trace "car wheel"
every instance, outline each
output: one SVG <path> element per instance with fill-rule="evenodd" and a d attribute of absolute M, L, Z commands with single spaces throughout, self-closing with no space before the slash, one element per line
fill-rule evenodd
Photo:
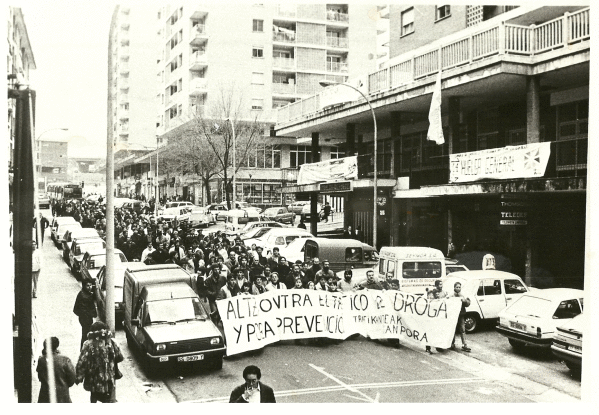
<path fill-rule="evenodd" d="M 144 362 L 144 371 L 149 378 L 153 377 L 157 374 L 158 370 L 158 364 L 153 361 L 152 359 L 148 358 L 146 358 Z"/>
<path fill-rule="evenodd" d="M 480 324 L 480 318 L 477 314 L 471 313 L 469 313 L 464 317 L 465 329 L 467 333 L 471 333 L 475 331 L 476 331 Z"/>
<path fill-rule="evenodd" d="M 508 339 L 509 342 L 512 347 L 516 350 L 521 350 L 523 349 L 525 345 L 523 342 L 513 339 Z"/>
<path fill-rule="evenodd" d="M 575 374 L 579 374 L 581 371 L 581 367 L 577 365 L 570 362 L 565 361 L 564 363 L 570 370 L 572 372 Z"/>

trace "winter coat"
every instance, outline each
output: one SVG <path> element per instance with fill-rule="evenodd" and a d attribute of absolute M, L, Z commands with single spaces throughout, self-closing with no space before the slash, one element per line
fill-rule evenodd
<path fill-rule="evenodd" d="M 76 368 L 76 377 L 78 382 L 83 381 L 83 386 L 86 391 L 98 393 L 110 393 L 114 387 L 115 383 L 115 363 L 123 362 L 123 356 L 117 344 L 112 339 L 112 332 L 105 330 L 89 332 L 86 340 L 83 345 Z"/>
<path fill-rule="evenodd" d="M 57 351 L 53 353 L 53 358 L 55 382 L 56 400 L 57 403 L 71 403 L 69 389 L 75 382 L 76 377 L 75 370 L 71 361 L 68 357 L 62 355 Z M 48 379 L 48 365 L 46 356 L 45 354 L 39 358 L 36 370 L 38 374 L 38 378 L 41 383 L 41 386 L 38 398 L 38 403 L 50 403 Z"/>

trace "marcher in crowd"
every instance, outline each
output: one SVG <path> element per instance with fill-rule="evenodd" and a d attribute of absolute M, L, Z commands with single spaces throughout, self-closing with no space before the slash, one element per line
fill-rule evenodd
<path fill-rule="evenodd" d="M 75 369 L 70 359 L 59 352 L 59 339 L 54 336 L 50 338 L 50 345 L 47 338 L 44 342 L 44 346 L 41 357 L 39 357 L 36 369 L 41 386 L 37 403 L 50 403 L 50 391 L 48 377 L 48 356 L 52 354 L 54 377 L 54 391 L 56 403 L 72 403 L 69 388 L 74 385 L 76 378 Z"/>
<path fill-rule="evenodd" d="M 460 298 L 462 303 L 457 325 L 456 330 L 456 334 L 460 335 L 462 343 L 462 350 L 468 352 L 472 350 L 467 346 L 465 334 L 465 321 L 466 309 L 470 304 L 470 299 L 465 297 L 461 292 L 461 283 L 457 281 L 454 285 L 454 291 L 453 296 Z M 453 349 L 455 349 L 455 335 L 451 347 Z"/>
<path fill-rule="evenodd" d="M 255 281 L 252 287 L 252 294 L 257 295 L 267 292 L 263 283 L 264 277 L 262 276 L 257 276 Z"/>
<path fill-rule="evenodd" d="M 384 289 L 380 282 L 379 281 L 375 279 L 374 272 L 371 268 L 367 272 L 367 279 L 359 284 L 358 283 L 357 289 L 367 289 L 382 290 Z"/>
<path fill-rule="evenodd" d="M 355 291 L 355 285 L 356 284 L 352 283 L 353 271 L 350 269 L 344 271 L 344 276 L 343 280 L 339 281 L 338 287 L 341 292 Z"/>
<path fill-rule="evenodd" d="M 330 263 L 327 259 L 323 261 L 322 269 L 316 272 L 314 280 L 317 285 L 321 278 L 322 279 L 327 279 L 330 277 L 334 277 L 336 276 L 334 272 L 330 268 Z"/>
<path fill-rule="evenodd" d="M 76 366 L 76 382 L 79 383 L 83 382 L 83 386 L 86 391 L 90 392 L 90 402 L 95 403 L 99 402 L 106 403 L 112 403 L 116 402 L 116 379 L 120 377 L 117 364 L 123 361 L 123 356 L 116 342 L 112 339 L 113 335 L 105 324 L 100 321 L 93 323 L 88 334 L 87 339 L 83 345 L 79 359 Z"/>
<path fill-rule="evenodd" d="M 77 295 L 73 310 L 74 314 L 78 316 L 82 331 L 81 346 L 82 347 L 87 338 L 87 335 L 93 323 L 93 319 L 97 316 L 96 304 L 95 302 L 94 283 L 89 280 L 84 280 L 82 283 L 82 289 Z"/>
<path fill-rule="evenodd" d="M 446 293 L 443 289 L 443 281 L 439 279 L 435 281 L 435 286 L 434 288 L 427 291 L 427 299 L 431 300 L 438 299 L 447 298 L 448 296 L 447 291 Z M 431 346 L 427 345 L 426 350 L 429 354 L 433 354 L 431 347 Z"/>
<path fill-rule="evenodd" d="M 230 395 L 230 403 L 276 403 L 276 401 L 273 389 L 260 381 L 261 377 L 261 371 L 257 366 L 251 365 L 245 368 L 243 372 L 243 376 L 245 383 L 235 388 Z"/>
<path fill-rule="evenodd" d="M 265 287 L 266 291 L 281 289 L 285 290 L 287 288 L 284 283 L 280 282 L 279 280 L 279 276 L 277 272 L 272 272 L 270 278 L 270 280 Z"/>
<path fill-rule="evenodd" d="M 40 255 L 36 242 L 32 242 L 32 297 L 37 299 L 37 289 L 39 277 L 41 270 L 41 259 Z"/>
<path fill-rule="evenodd" d="M 226 285 L 222 287 L 217 296 L 216 300 L 219 300 L 233 297 L 238 295 L 241 291 L 241 287 L 238 286 L 235 275 L 232 274 L 228 276 Z"/>

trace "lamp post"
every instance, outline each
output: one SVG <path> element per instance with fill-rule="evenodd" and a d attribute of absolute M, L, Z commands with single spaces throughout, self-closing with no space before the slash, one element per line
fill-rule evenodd
<path fill-rule="evenodd" d="M 233 171 L 232 184 L 233 188 L 232 195 L 232 209 L 235 209 L 236 207 L 235 201 L 236 197 L 235 195 L 236 191 L 236 174 L 235 176 L 236 170 L 236 136 L 234 126 L 234 124 L 231 118 L 227 118 L 226 120 L 230 122 L 232 130 L 232 139 L 233 157 L 232 161 L 233 167 Z"/>
<path fill-rule="evenodd" d="M 357 88 L 349 84 L 326 80 L 322 80 L 318 83 L 324 87 L 335 85 L 342 85 L 355 90 L 365 99 L 369 106 L 373 118 L 374 128 L 374 161 L 373 194 L 373 248 L 377 248 L 377 196 L 378 196 L 377 179 L 377 124 L 374 110 L 368 97 Z"/>

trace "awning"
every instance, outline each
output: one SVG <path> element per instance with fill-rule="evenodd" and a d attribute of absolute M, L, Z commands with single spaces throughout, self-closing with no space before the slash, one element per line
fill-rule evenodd
<path fill-rule="evenodd" d="M 282 188 L 282 193 L 288 194 L 291 193 L 304 193 L 321 192 L 321 185 L 329 185 L 323 187 L 330 187 L 331 184 L 338 183 L 337 181 L 327 181 L 329 182 L 313 183 L 304 185 L 288 186 Z M 359 179 L 351 181 L 351 190 L 354 190 L 364 188 L 374 188 L 374 179 Z M 382 188 L 391 188 L 396 185 L 396 181 L 392 179 L 377 179 L 377 187 Z"/>

